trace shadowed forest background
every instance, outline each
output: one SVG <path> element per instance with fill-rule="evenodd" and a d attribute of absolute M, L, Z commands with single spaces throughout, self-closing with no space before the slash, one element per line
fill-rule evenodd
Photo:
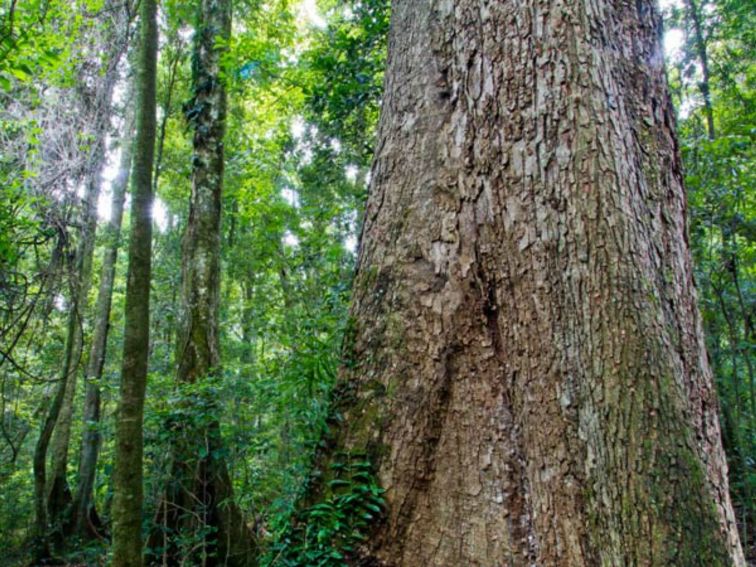
<path fill-rule="evenodd" d="M 174 556 L 189 558 L 186 564 L 204 564 L 212 529 L 202 516 L 172 524 L 160 510 L 176 474 L 175 446 L 199 459 L 224 457 L 233 496 L 227 506 L 243 516 L 261 566 L 343 565 L 368 536 L 370 523 L 384 512 L 384 497 L 368 458 L 333 459 L 329 466 L 348 470 L 348 481 L 326 474 L 336 489 L 320 503 L 308 502 L 307 493 L 331 415 L 330 400 L 340 367 L 356 363 L 342 347 L 353 326 L 348 313 L 382 99 L 390 12 L 389 0 L 236 0 L 231 31 L 222 44 L 219 74 L 227 93 L 219 270 L 219 363 L 205 379 L 176 382 L 183 274 L 194 265 L 182 264 L 182 239 L 189 221 L 193 147 L 203 86 L 195 80 L 201 63 L 194 49 L 198 2 L 163 0 L 158 7 L 157 121 L 152 186 L 154 190 L 149 362 L 144 418 L 144 532 L 156 557 L 169 538 Z M 40 496 L 45 499 L 50 530 L 45 536 L 57 563 L 105 565 L 111 552 L 115 418 L 122 364 L 131 198 L 127 191 L 135 124 L 134 92 L 139 5 L 128 0 L 3 0 L 0 10 L 0 534 L 1 564 L 30 565 L 38 529 Z M 746 556 L 756 562 L 756 386 L 754 382 L 755 255 L 756 5 L 743 0 L 662 0 L 665 57 L 687 187 L 689 238 L 709 357 L 717 387 L 722 435 L 729 468 L 731 495 Z M 217 427 L 222 444 L 185 434 L 187 422 L 199 429 Z M 47 473 L 40 486 L 40 462 Z"/>

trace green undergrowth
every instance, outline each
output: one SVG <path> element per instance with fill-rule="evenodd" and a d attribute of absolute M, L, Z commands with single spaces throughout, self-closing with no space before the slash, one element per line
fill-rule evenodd
<path fill-rule="evenodd" d="M 350 560 L 358 555 L 360 546 L 367 540 L 372 524 L 382 516 L 384 505 L 383 489 L 379 486 L 370 461 L 361 456 L 347 455 L 330 465 L 330 480 L 325 484 L 324 496 L 320 501 L 295 513 L 281 525 L 278 537 L 260 564 L 266 567 L 339 567 L 350 564 Z"/>

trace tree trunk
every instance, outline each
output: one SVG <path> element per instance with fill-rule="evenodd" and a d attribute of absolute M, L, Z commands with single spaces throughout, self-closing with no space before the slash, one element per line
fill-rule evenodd
<path fill-rule="evenodd" d="M 88 174 L 88 186 L 80 247 L 77 254 L 81 256 L 78 267 L 78 295 L 73 304 L 76 320 L 73 326 L 74 335 L 70 361 L 66 360 L 67 373 L 64 395 L 51 446 L 51 479 L 49 489 L 48 503 L 51 519 L 60 521 L 72 498 L 67 478 L 68 456 L 74 409 L 74 402 L 80 363 L 82 359 L 84 343 L 83 328 L 88 296 L 91 285 L 91 279 L 97 224 L 97 204 L 101 187 L 101 179 L 106 160 L 105 151 L 105 139 L 110 123 L 111 116 L 110 112 L 113 87 L 117 78 L 118 54 L 111 60 L 102 86 L 103 90 L 96 99 L 100 107 L 108 110 L 96 112 L 95 119 L 97 123 L 95 130 L 96 147 L 91 158 L 91 163 Z"/>
<path fill-rule="evenodd" d="M 243 292 L 242 321 L 242 341 L 244 348 L 239 361 L 244 365 L 247 372 L 252 372 L 256 361 L 255 350 L 256 346 L 255 315 L 254 303 L 255 291 L 255 273 L 251 266 L 247 266 L 244 271 L 244 278 L 241 284 Z"/>
<path fill-rule="evenodd" d="M 353 302 L 347 363 L 334 401 L 344 423 L 336 427 L 331 454 L 366 452 L 386 493 L 386 514 L 361 552 L 363 565 L 431 566 L 689 566 L 744 565 L 729 495 L 713 385 L 698 313 L 686 232 L 685 197 L 660 40 L 661 21 L 652 1 L 569 0 L 504 2 L 395 0 L 384 102 Z"/>
<path fill-rule="evenodd" d="M 131 166 L 133 145 L 134 111 L 132 106 L 130 102 L 121 145 L 121 156 L 118 174 L 113 183 L 112 209 L 110 220 L 105 232 L 106 247 L 103 253 L 100 282 L 95 310 L 93 337 L 86 372 L 86 390 L 83 416 L 84 430 L 81 447 L 78 484 L 74 500 L 72 528 L 74 533 L 83 537 L 90 537 L 98 535 L 94 531 L 99 525 L 93 499 L 93 492 L 96 468 L 101 440 L 100 429 L 101 393 L 100 385 L 105 360 L 110 322 L 111 303 L 116 270 L 118 250 L 120 246 L 120 233 L 125 199 Z"/>
<path fill-rule="evenodd" d="M 36 561 L 43 562 L 50 557 L 50 540 L 53 535 L 57 547 L 62 541 L 60 530 L 63 513 L 71 498 L 66 477 L 68 444 L 69 442 L 77 374 L 83 349 L 83 315 L 90 286 L 97 217 L 96 209 L 99 192 L 99 183 L 94 173 L 90 171 L 80 213 L 81 232 L 76 250 L 67 325 L 67 331 L 61 373 L 54 396 L 35 447 L 33 466 L 35 485 L 35 529 L 37 541 L 35 547 Z M 48 448 L 51 453 L 51 474 L 48 481 L 47 468 Z"/>
<path fill-rule="evenodd" d="M 75 379 L 74 375 L 78 368 L 81 351 L 81 331 L 80 310 L 82 306 L 79 302 L 83 296 L 81 288 L 86 284 L 81 280 L 85 280 L 88 288 L 88 277 L 85 273 L 85 258 L 89 239 L 83 230 L 76 254 L 75 270 L 77 277 L 72 286 L 72 303 L 69 307 L 66 332 L 66 338 L 60 378 L 35 446 L 33 461 L 33 468 L 35 499 L 35 534 L 34 553 L 36 563 L 43 563 L 51 558 L 51 517 L 49 503 L 50 492 L 47 471 L 47 458 L 48 450 L 62 410 L 66 404 L 71 390 L 70 383 Z M 84 211 L 82 223 L 86 227 L 90 225 L 85 216 L 91 212 L 91 195 L 89 191 L 84 200 Z M 52 518 L 58 517 L 57 512 Z"/>
<path fill-rule="evenodd" d="M 115 436 L 113 522 L 113 567 L 140 567 L 143 563 L 142 548 L 143 454 L 143 420 L 149 349 L 149 306 L 151 273 L 152 209 L 153 199 L 151 184 L 156 132 L 156 76 L 158 36 L 156 0 L 141 0 L 139 52 L 136 66 L 137 76 L 135 91 L 137 98 L 136 133 L 132 177 L 131 230 L 128 255 L 129 261 L 126 295 L 123 357 L 120 396 Z"/>
<path fill-rule="evenodd" d="M 75 290 L 70 309 L 68 330 L 70 335 L 67 339 L 71 344 L 66 349 L 61 381 L 58 387 L 64 391 L 54 429 L 51 446 L 51 476 L 47 489 L 48 508 L 51 522 L 57 523 L 61 520 L 65 509 L 72 499 L 67 480 L 68 451 L 73 415 L 73 405 L 79 369 L 83 352 L 83 335 L 84 319 L 91 280 L 97 218 L 96 210 L 100 189 L 98 175 L 102 171 L 98 168 L 96 173 L 90 173 L 87 192 L 83 205 L 85 209 L 82 220 L 82 230 L 76 255 L 77 257 Z"/>
<path fill-rule="evenodd" d="M 164 532 L 154 534 L 152 548 L 162 547 L 162 563 L 193 559 L 205 565 L 251 565 L 254 561 L 253 539 L 235 502 L 218 420 L 219 407 L 213 393 L 213 380 L 220 377 L 220 351 L 218 321 L 220 287 L 221 217 L 224 158 L 224 139 L 227 99 L 221 64 L 231 31 L 231 2 L 227 0 L 200 0 L 193 59 L 193 99 L 186 107 L 187 118 L 194 130 L 192 166 L 192 188 L 189 217 L 183 242 L 182 263 L 182 316 L 177 348 L 177 380 L 179 387 L 190 393 L 184 400 L 185 408 L 181 420 L 172 424 L 171 471 L 157 522 Z M 186 550 L 178 547 L 178 540 L 191 542 Z M 163 546 L 165 533 L 169 544 Z"/>
<path fill-rule="evenodd" d="M 701 14 L 695 0 L 685 0 L 686 12 L 693 28 L 694 40 L 696 54 L 701 63 L 702 77 L 699 87 L 704 100 L 704 110 L 706 121 L 708 139 L 713 141 L 716 137 L 716 131 L 714 121 L 714 117 L 710 86 L 710 75 L 707 42 L 705 36 L 701 19 Z"/>
<path fill-rule="evenodd" d="M 168 67 L 168 78 L 166 87 L 165 98 L 162 105 L 162 118 L 158 129 L 156 155 L 155 160 L 155 170 L 153 178 L 153 193 L 157 195 L 159 181 L 162 170 L 163 155 L 168 122 L 171 117 L 173 111 L 172 106 L 173 93 L 178 75 L 179 65 L 184 60 L 182 40 L 177 36 L 170 39 L 177 44 Z"/>
<path fill-rule="evenodd" d="M 103 170 L 106 164 L 106 136 L 109 130 L 112 116 L 112 93 L 119 74 L 118 67 L 125 50 L 128 22 L 109 21 L 103 20 L 102 24 L 106 31 L 95 43 L 94 49 L 106 49 L 104 63 L 91 88 L 85 89 L 82 95 L 84 109 L 89 119 L 87 123 L 93 143 L 87 159 L 85 178 L 87 188 L 83 206 L 81 239 L 77 253 L 77 278 L 75 296 L 72 301 L 72 316 L 77 317 L 73 327 L 72 349 L 66 353 L 71 359 L 64 361 L 66 377 L 61 385 L 65 384 L 65 390 L 56 423 L 51 445 L 51 477 L 48 488 L 48 508 L 51 521 L 61 526 L 68 507 L 71 503 L 72 497 L 67 478 L 68 458 L 75 397 L 80 364 L 84 348 L 84 316 L 87 311 L 97 226 L 97 204 L 101 188 Z M 115 12 L 114 19 L 118 17 L 122 12 Z"/>

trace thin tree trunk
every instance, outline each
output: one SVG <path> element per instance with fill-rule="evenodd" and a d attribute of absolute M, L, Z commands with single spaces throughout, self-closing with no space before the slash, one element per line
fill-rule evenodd
<path fill-rule="evenodd" d="M 65 381 L 65 389 L 51 444 L 51 479 L 48 488 L 48 506 L 51 518 L 55 522 L 61 520 L 67 507 L 71 502 L 71 493 L 67 479 L 68 452 L 72 425 L 74 404 L 79 368 L 82 358 L 84 343 L 83 329 L 88 296 L 91 285 L 91 279 L 97 222 L 97 203 L 100 192 L 102 171 L 105 164 L 104 139 L 106 131 L 103 127 L 99 132 L 98 148 L 95 153 L 94 163 L 89 175 L 82 234 L 77 254 L 79 258 L 77 267 L 78 277 L 76 296 L 72 304 L 72 315 L 75 319 L 69 328 L 73 331 L 72 348 L 67 353 L 67 359 L 64 363 Z M 110 102 L 108 93 L 107 98 L 108 107 Z M 108 90 L 112 92 L 112 84 Z"/>
<path fill-rule="evenodd" d="M 143 473 L 143 418 L 149 354 L 149 341 L 152 226 L 152 171 L 154 160 L 156 129 L 156 75 L 158 40 L 156 0 L 141 0 L 139 51 L 137 63 L 137 80 L 135 90 L 137 98 L 136 133 L 132 177 L 131 230 L 128 255 L 129 261 L 126 295 L 124 339 L 121 387 L 116 424 L 114 471 L 114 498 L 112 507 L 113 529 L 113 567 L 140 567 L 143 563 L 142 535 Z"/>
<path fill-rule="evenodd" d="M 711 92 L 711 76 L 709 62 L 708 42 L 704 29 L 702 7 L 706 2 L 699 4 L 694 0 L 685 0 L 686 13 L 693 36 L 695 53 L 701 65 L 702 76 L 698 86 L 704 101 L 704 112 L 707 136 L 711 142 L 717 138 Z M 723 246 L 723 264 L 726 271 L 730 273 L 737 294 L 739 306 L 743 317 L 744 339 L 750 340 L 750 313 L 744 303 L 739 284 L 738 256 L 736 252 L 736 232 L 732 227 L 720 226 Z M 735 391 L 735 419 L 734 430 L 738 439 L 741 427 L 740 388 L 737 361 L 741 348 L 736 329 L 726 304 L 723 292 L 717 285 L 713 287 L 729 331 L 731 356 L 733 363 L 732 373 L 733 387 Z M 745 352 L 743 358 L 748 377 L 750 408 L 749 423 L 755 414 L 756 398 L 751 357 Z M 747 508 L 743 514 L 742 531 L 744 542 L 748 542 Z M 743 482 L 746 503 L 750 501 L 750 486 L 748 482 Z M 745 453 L 749 453 L 753 444 L 749 438 L 746 442 Z M 737 450 L 741 451 L 739 439 Z M 738 458 L 738 463 L 742 463 L 743 459 Z M 747 470 L 746 464 L 743 470 Z"/>
<path fill-rule="evenodd" d="M 255 361 L 255 323 L 254 312 L 255 278 L 255 273 L 251 267 L 246 267 L 245 274 L 242 283 L 243 296 L 242 317 L 242 341 L 244 345 L 244 349 L 241 356 L 241 362 L 249 369 L 253 368 Z"/>
<path fill-rule="evenodd" d="M 293 295 L 289 276 L 286 265 L 286 256 L 283 242 L 279 239 L 279 249 L 280 265 L 278 269 L 279 280 L 283 296 L 284 304 L 284 309 L 287 314 L 285 319 L 288 332 L 294 335 L 291 325 L 296 325 L 296 320 L 293 316 Z M 281 470 L 285 470 L 292 462 L 291 449 L 291 418 L 288 404 L 280 403 L 278 410 L 282 421 L 279 434 L 278 466 Z"/>
<path fill-rule="evenodd" d="M 735 321 L 731 321 L 726 312 L 724 312 L 728 324 L 732 329 L 733 341 L 731 348 L 736 352 L 742 355 L 748 377 L 749 403 L 750 419 L 756 419 L 756 395 L 753 366 L 748 346 L 753 339 L 751 323 L 750 311 L 745 303 L 741 289 L 739 278 L 739 256 L 737 248 L 737 233 L 734 227 L 725 227 L 720 227 L 722 242 L 722 266 L 731 278 L 735 293 L 742 323 L 743 334 L 741 340 L 739 334 L 736 330 Z M 720 293 L 720 307 L 725 308 L 724 299 Z M 733 225 L 738 221 L 732 220 Z"/>
<path fill-rule="evenodd" d="M 322 465 L 333 464 L 345 453 L 367 454 L 386 493 L 387 510 L 353 563 L 385 566 L 524 565 L 555 566 L 745 566 L 731 505 L 717 414 L 717 400 L 706 355 L 686 234 L 685 198 L 660 40 L 661 22 L 652 0 L 457 1 L 395 0 L 384 102 L 351 314 L 353 323 L 335 407 L 343 419 L 335 420 L 333 446 Z M 338 467 L 312 486 L 327 494 Z"/>
<path fill-rule="evenodd" d="M 163 160 L 165 140 L 168 123 L 173 113 L 173 95 L 181 63 L 184 58 L 184 43 L 177 35 L 169 38 L 169 43 L 176 44 L 168 63 L 168 76 L 164 98 L 161 104 L 162 110 L 162 116 L 158 126 L 153 181 L 152 179 L 153 194 L 158 196 L 161 175 L 163 170 Z M 153 338 L 153 350 L 159 342 L 168 345 L 173 344 L 172 337 L 174 330 L 173 318 L 169 317 L 167 321 L 160 320 L 157 324 Z M 164 260 L 163 254 L 171 255 L 174 251 L 170 245 L 159 247 L 159 239 L 155 252 L 158 265 Z M 171 299 L 167 304 L 167 311 L 173 315 L 175 311 L 176 286 L 169 283 L 171 294 Z M 173 215 L 169 215 L 167 220 L 166 235 L 175 234 Z M 166 360 L 164 364 L 165 369 L 169 367 L 172 361 Z M 165 242 L 172 242 L 173 238 L 169 236 Z M 169 353 L 171 348 L 167 348 L 164 352 Z M 170 359 L 170 354 L 165 358 Z M 158 306 L 159 311 L 162 306 Z"/>
<path fill-rule="evenodd" d="M 707 125 L 707 134 L 710 141 L 716 139 L 716 133 L 710 87 L 710 76 L 707 44 L 701 20 L 701 15 L 695 0 L 685 0 L 686 10 L 692 24 L 694 36 L 695 47 L 699 59 L 701 63 L 702 73 L 702 79 L 699 85 L 704 101 L 704 109 Z"/>
<path fill-rule="evenodd" d="M 712 287 L 728 330 L 729 351 L 731 356 L 732 385 L 734 396 L 733 406 L 735 410 L 734 437 L 736 445 L 730 459 L 735 458 L 741 470 L 740 475 L 746 479 L 749 472 L 749 465 L 747 455 L 752 455 L 756 440 L 746 433 L 744 440 L 741 436 L 741 431 L 753 431 L 753 421 L 756 416 L 753 369 L 751 358 L 746 345 L 751 337 L 749 315 L 742 301 L 742 297 L 739 293 L 737 253 L 735 249 L 735 233 L 720 226 L 720 231 L 723 248 L 721 252 L 721 267 L 731 276 L 736 292 L 740 314 L 743 318 L 743 339 L 739 334 L 735 311 L 728 306 L 724 289 L 720 284 L 714 283 L 714 279 L 710 278 Z M 749 516 L 751 508 L 746 504 L 743 509 L 741 517 L 741 535 L 746 545 L 749 541 Z M 746 386 L 748 392 L 746 409 L 741 408 L 740 375 L 741 361 L 749 381 Z M 751 484 L 747 480 L 741 484 L 743 502 L 748 503 L 752 501 L 751 493 Z M 744 428 L 742 420 L 744 414 L 746 424 Z"/>
<path fill-rule="evenodd" d="M 35 506 L 36 560 L 41 563 L 50 557 L 50 537 L 56 533 L 56 544 L 62 543 L 59 524 L 65 507 L 70 500 L 70 494 L 65 476 L 67 459 L 67 449 L 70 432 L 73 397 L 75 390 L 76 376 L 81 359 L 83 343 L 83 313 L 90 284 L 96 222 L 96 205 L 100 187 L 90 174 L 82 203 L 81 220 L 81 232 L 76 250 L 64 352 L 61 373 L 54 396 L 35 447 L 33 466 L 35 485 Z M 47 468 L 47 455 L 52 441 L 51 475 L 48 481 Z"/>
<path fill-rule="evenodd" d="M 40 563 L 47 561 L 51 556 L 51 548 L 50 543 L 51 530 L 48 507 L 47 456 L 49 445 L 66 396 L 67 384 L 72 375 L 71 362 L 74 357 L 75 345 L 77 338 L 78 317 L 76 308 L 72 305 L 69 309 L 63 367 L 57 387 L 35 446 L 33 461 L 33 467 L 35 502 L 35 539 L 34 546 L 35 562 Z"/>
<path fill-rule="evenodd" d="M 73 302 L 76 312 L 77 322 L 73 329 L 75 333 L 70 368 L 65 384 L 65 390 L 51 445 L 51 479 L 48 488 L 48 507 L 51 521 L 61 525 L 65 513 L 72 500 L 71 493 L 67 479 L 68 457 L 79 366 L 82 357 L 84 344 L 83 326 L 91 280 L 97 222 L 97 204 L 101 189 L 102 175 L 106 162 L 106 136 L 109 129 L 112 115 L 112 94 L 118 75 L 118 67 L 126 45 L 127 31 L 120 29 L 116 22 L 103 22 L 107 29 L 103 42 L 107 52 L 103 76 L 92 89 L 90 106 L 93 147 L 88 159 L 87 176 L 87 191 L 79 252 L 80 256 L 78 269 L 77 296 Z"/>
<path fill-rule="evenodd" d="M 85 210 L 81 238 L 77 252 L 77 278 L 75 295 L 71 307 L 69 327 L 71 347 L 66 349 L 66 358 L 63 365 L 63 375 L 59 387 L 64 391 L 54 429 L 51 446 L 51 478 L 47 488 L 48 509 L 51 521 L 57 524 L 62 518 L 65 509 L 71 501 L 71 495 L 67 480 L 68 451 L 73 415 L 73 404 L 76 388 L 79 368 L 83 352 L 83 333 L 84 317 L 87 306 L 87 298 L 91 284 L 91 277 L 97 219 L 96 206 L 99 195 L 99 181 L 92 173 L 84 206 Z"/>
<path fill-rule="evenodd" d="M 199 413 L 196 417 L 176 424 L 172 441 L 172 467 L 158 523 L 170 532 L 168 548 L 162 550 L 163 562 L 194 561 L 207 565 L 252 565 L 255 560 L 252 535 L 235 503 L 217 416 L 218 404 L 201 386 L 220 376 L 221 363 L 218 322 L 220 288 L 221 216 L 224 161 L 224 139 L 227 98 L 221 66 L 221 60 L 231 32 L 231 2 L 227 0 L 200 0 L 193 63 L 193 100 L 186 107 L 187 118 L 194 129 L 192 183 L 189 217 L 183 242 L 182 263 L 182 328 L 179 334 L 177 353 L 177 381 L 179 386 L 200 385 L 200 390 L 191 390 L 204 402 L 197 407 L 187 404 L 187 411 Z M 180 549 L 176 544 L 179 532 L 185 538 L 192 538 L 192 550 Z M 161 544 L 163 539 L 157 531 L 153 536 L 155 544 Z"/>
<path fill-rule="evenodd" d="M 163 159 L 164 145 L 168 122 L 172 113 L 172 104 L 173 92 L 178 73 L 179 65 L 183 58 L 183 44 L 179 43 L 177 50 L 174 54 L 174 58 L 170 61 L 169 68 L 169 74 L 166 89 L 165 99 L 163 103 L 163 113 L 158 132 L 157 145 L 155 163 L 155 171 L 153 179 L 153 194 L 157 195 L 160 176 L 162 172 L 162 163 Z"/>
<path fill-rule="evenodd" d="M 96 536 L 93 532 L 99 525 L 93 499 L 93 492 L 96 469 L 101 439 L 100 429 L 101 397 L 101 381 L 105 361 L 110 322 L 111 307 L 125 198 L 130 175 L 133 145 L 134 115 L 133 104 L 130 101 L 121 144 L 121 156 L 118 174 L 112 185 L 112 204 L 111 217 L 105 233 L 106 245 L 103 256 L 98 296 L 95 309 L 94 330 L 85 377 L 86 381 L 86 391 L 83 415 L 84 430 L 81 447 L 78 484 L 74 499 L 72 531 L 83 537 Z"/>

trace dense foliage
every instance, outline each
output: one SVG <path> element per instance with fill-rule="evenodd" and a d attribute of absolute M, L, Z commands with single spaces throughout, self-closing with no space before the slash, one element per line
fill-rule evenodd
<path fill-rule="evenodd" d="M 388 0 L 237 1 L 233 34 L 223 69 L 229 92 L 222 236 L 221 318 L 222 370 L 213 380 L 179 387 L 175 383 L 175 352 L 181 267 L 181 239 L 187 221 L 192 155 L 190 134 L 193 3 L 165 0 L 161 3 L 154 254 L 150 371 L 145 422 L 145 529 L 150 531 L 164 478 L 171 468 L 166 456 L 176 422 L 220 422 L 236 497 L 262 548 L 264 565 L 342 565 L 364 537 L 366 524 L 381 512 L 382 498 L 369 463 L 358 455 L 344 455 L 334 471 L 325 471 L 331 485 L 327 501 L 307 507 L 305 491 L 329 416 L 329 397 L 341 360 L 341 348 L 380 104 L 389 16 Z M 93 104 L 113 51 L 105 49 L 108 25 L 127 43 L 135 26 L 132 4 L 95 0 L 77 2 L 4 0 L 0 8 L 0 544 L 11 563 L 26 564 L 34 519 L 32 465 L 36 438 L 51 404 L 65 353 L 69 316 L 78 277 L 76 251 L 82 237 L 84 188 L 97 136 L 89 127 Z M 691 241 L 709 351 L 718 386 L 733 495 L 744 541 L 753 551 L 756 516 L 756 394 L 754 382 L 755 257 L 754 140 L 756 133 L 756 43 L 753 6 L 737 0 L 666 1 L 669 76 L 680 113 L 678 131 L 687 174 Z M 86 430 L 96 427 L 103 439 L 94 492 L 100 524 L 86 541 L 68 538 L 58 553 L 71 561 L 100 564 L 107 560 L 112 486 L 113 434 L 123 328 L 125 262 L 119 257 L 102 385 L 102 420 L 82 421 L 83 387 L 76 391 L 67 476 L 77 477 L 79 441 Z M 106 169 L 98 209 L 102 221 L 107 218 L 129 104 L 130 63 L 125 56 L 118 64 L 119 81 L 112 99 Z M 88 300 L 75 314 L 86 343 L 91 335 L 96 292 L 107 234 L 99 230 Z M 206 533 L 181 533 L 180 545 L 189 552 Z M 85 348 L 73 371 L 83 371 L 88 352 Z"/>
<path fill-rule="evenodd" d="M 754 294 L 756 219 L 756 178 L 754 137 L 756 133 L 756 64 L 753 54 L 756 30 L 753 6 L 728 0 L 706 1 L 687 0 L 667 10 L 668 36 L 682 41 L 669 55 L 669 74 L 679 110 L 678 134 L 685 166 L 688 193 L 691 243 L 696 263 L 697 284 L 710 357 L 719 391 L 723 435 L 730 467 L 731 487 L 745 546 L 753 551 L 756 523 L 756 393 L 754 381 L 754 316 L 756 312 L 756 298 Z"/>

